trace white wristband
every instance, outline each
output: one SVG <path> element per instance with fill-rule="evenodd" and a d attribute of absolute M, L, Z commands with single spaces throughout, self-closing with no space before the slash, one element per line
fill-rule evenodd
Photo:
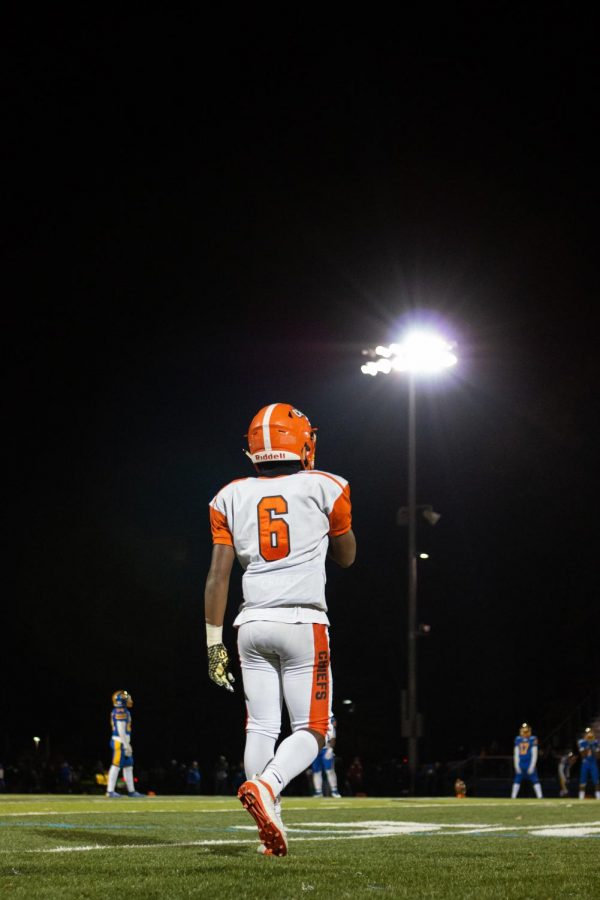
<path fill-rule="evenodd" d="M 206 635 L 207 647 L 222 643 L 222 638 L 223 626 L 216 626 L 206 623 Z"/>

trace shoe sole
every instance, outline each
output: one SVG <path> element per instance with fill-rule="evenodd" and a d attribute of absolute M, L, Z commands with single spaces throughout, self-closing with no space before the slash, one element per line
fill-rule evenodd
<path fill-rule="evenodd" d="M 259 796 L 254 791 L 252 786 L 242 785 L 238 791 L 238 796 L 243 806 L 256 822 L 259 832 L 260 839 L 266 848 L 266 855 L 281 857 L 287 856 L 287 843 L 280 830 L 269 816 Z"/>

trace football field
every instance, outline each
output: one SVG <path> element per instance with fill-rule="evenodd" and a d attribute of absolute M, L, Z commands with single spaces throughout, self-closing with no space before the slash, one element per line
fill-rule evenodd
<path fill-rule="evenodd" d="M 600 801 L 550 800 L 343 798 L 339 800 L 283 797 L 283 813 L 291 850 L 283 859 L 260 857 L 255 824 L 234 797 L 152 797 L 138 800 L 83 796 L 1 795 L 0 800 L 0 896 L 15 898 L 157 898 L 211 897 L 220 900 L 255 898 L 350 898 L 375 897 L 416 898 L 520 898 L 588 898 L 600 895 Z"/>

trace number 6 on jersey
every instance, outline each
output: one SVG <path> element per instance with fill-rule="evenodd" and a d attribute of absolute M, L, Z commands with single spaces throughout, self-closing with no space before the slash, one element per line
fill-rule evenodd
<path fill-rule="evenodd" d="M 288 511 L 288 503 L 282 496 L 269 496 L 261 499 L 257 506 L 260 555 L 268 562 L 275 561 L 287 557 L 290 552 L 290 541 L 289 526 L 284 518 L 275 517 L 285 515 Z"/>

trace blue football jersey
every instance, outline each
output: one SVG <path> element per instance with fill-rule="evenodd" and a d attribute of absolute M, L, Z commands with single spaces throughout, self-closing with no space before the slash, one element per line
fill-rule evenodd
<path fill-rule="evenodd" d="M 536 735 L 526 736 L 517 735 L 514 742 L 514 746 L 518 748 L 519 761 L 520 763 L 529 765 L 531 761 L 533 747 L 537 745 L 538 741 Z"/>
<path fill-rule="evenodd" d="M 121 740 L 118 727 L 118 722 L 125 722 L 125 730 L 128 737 L 131 735 L 132 727 L 132 720 L 130 711 L 126 708 L 115 707 L 111 712 L 111 720 L 112 738 Z"/>
<path fill-rule="evenodd" d="M 591 758 L 595 759 L 600 749 L 600 741 L 597 739 L 584 739 L 586 738 L 578 740 L 578 746 L 580 753 L 584 755 L 585 758 Z"/>

